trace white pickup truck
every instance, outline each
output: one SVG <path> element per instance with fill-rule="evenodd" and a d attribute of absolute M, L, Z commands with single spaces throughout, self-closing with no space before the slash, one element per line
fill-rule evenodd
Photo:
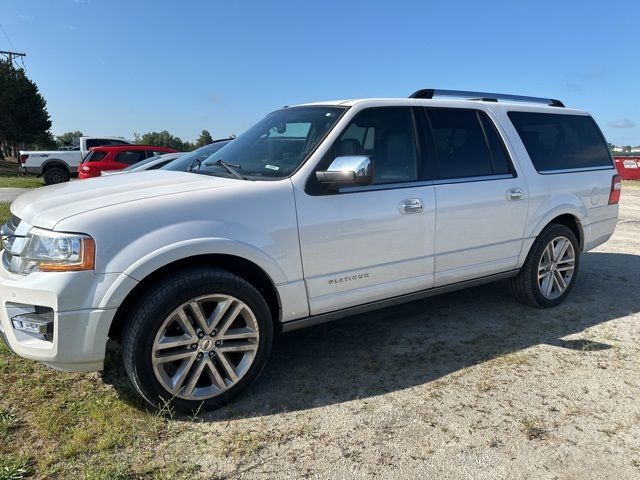
<path fill-rule="evenodd" d="M 60 183 L 68 181 L 71 176 L 77 174 L 77 169 L 79 164 L 92 147 L 107 145 L 126 145 L 132 143 L 120 137 L 91 137 L 85 136 L 79 138 L 79 146 L 70 150 L 34 151 L 20 151 L 19 168 L 22 173 L 31 174 L 43 177 L 46 185 Z"/>

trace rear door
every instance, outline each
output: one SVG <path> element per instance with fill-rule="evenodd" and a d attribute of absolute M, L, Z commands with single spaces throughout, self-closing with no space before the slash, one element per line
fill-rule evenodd
<path fill-rule="evenodd" d="M 518 174 L 493 120 L 484 111 L 472 109 L 440 108 L 427 108 L 423 111 L 427 117 L 435 153 L 435 168 L 437 172 L 435 191 L 437 210 L 435 233 L 435 260 L 434 287 L 490 275 L 515 269 L 522 246 L 528 206 L 528 191 L 523 176 Z"/>

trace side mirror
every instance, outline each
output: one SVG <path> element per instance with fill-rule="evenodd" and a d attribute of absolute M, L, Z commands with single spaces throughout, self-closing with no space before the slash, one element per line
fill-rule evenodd
<path fill-rule="evenodd" d="M 335 187 L 348 186 L 367 185 L 371 183 L 372 177 L 372 162 L 368 156 L 342 156 L 334 159 L 334 160 L 326 171 L 316 171 L 316 177 L 320 183 Z"/>

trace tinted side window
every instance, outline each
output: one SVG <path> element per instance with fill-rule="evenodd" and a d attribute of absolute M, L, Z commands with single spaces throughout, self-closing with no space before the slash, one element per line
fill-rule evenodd
<path fill-rule="evenodd" d="M 101 145 L 129 145 L 129 143 L 125 141 L 113 139 L 103 139 L 99 141 L 103 144 Z"/>
<path fill-rule="evenodd" d="M 101 160 L 107 155 L 107 152 L 102 151 L 98 150 L 96 150 L 89 152 L 89 154 L 85 157 L 85 161 L 88 162 L 100 161 Z"/>
<path fill-rule="evenodd" d="M 523 112 L 509 112 L 508 115 L 515 127 L 537 171 L 541 172 L 555 170 L 600 167 L 612 167 L 612 162 L 608 148 L 596 124 L 590 116 Z"/>
<path fill-rule="evenodd" d="M 144 150 L 126 150 L 118 153 L 116 157 L 115 161 L 126 164 L 131 165 L 145 159 L 146 158 L 146 154 Z"/>
<path fill-rule="evenodd" d="M 340 137 L 334 147 L 334 157 L 357 155 L 368 155 L 374 163 L 374 183 L 379 184 L 418 180 L 418 160 L 413 119 L 411 108 L 397 107 L 367 109 L 358 113 Z"/>
<path fill-rule="evenodd" d="M 88 150 L 93 147 L 101 146 L 102 144 L 102 142 L 98 139 L 87 139 L 85 143 L 86 143 L 86 149 Z"/>
<path fill-rule="evenodd" d="M 475 110 L 456 109 L 428 108 L 428 115 L 430 120 L 432 135 L 436 152 L 436 159 L 440 177 L 444 179 L 493 175 L 493 170 L 491 157 L 478 116 Z"/>

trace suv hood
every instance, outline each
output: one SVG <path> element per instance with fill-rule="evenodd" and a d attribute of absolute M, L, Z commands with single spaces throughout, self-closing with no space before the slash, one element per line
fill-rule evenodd
<path fill-rule="evenodd" d="M 48 229 L 54 229 L 55 225 L 64 219 L 85 212 L 123 203 L 160 196 L 164 196 L 205 189 L 220 188 L 239 184 L 242 180 L 175 171 L 155 170 L 124 175 L 116 175 L 68 182 L 35 189 L 18 197 L 11 206 L 11 212 L 31 225 Z"/>

